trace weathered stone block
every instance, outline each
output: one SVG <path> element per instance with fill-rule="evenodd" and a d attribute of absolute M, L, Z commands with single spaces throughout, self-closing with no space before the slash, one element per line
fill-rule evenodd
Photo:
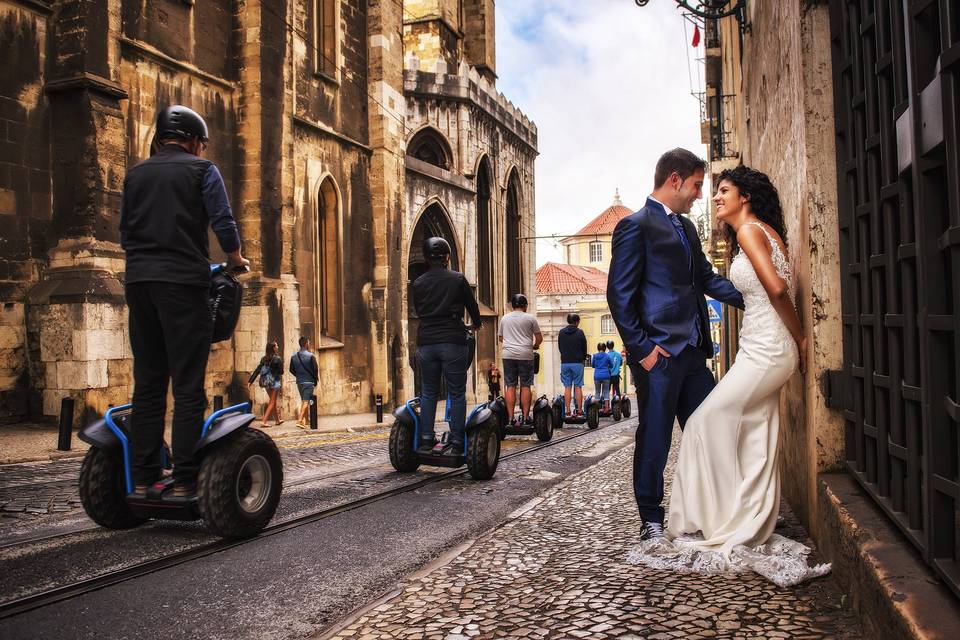
<path fill-rule="evenodd" d="M 81 390 L 95 388 L 102 388 L 108 386 L 107 363 L 106 359 L 97 361 L 60 361 L 56 363 L 57 377 L 57 387 L 61 389 L 72 389 Z"/>
<path fill-rule="evenodd" d="M 114 329 L 87 329 L 73 331 L 73 357 L 77 360 L 85 361 L 92 360 L 107 360 L 125 358 L 124 347 L 127 342 L 123 331 Z"/>
<path fill-rule="evenodd" d="M 16 194 L 13 190 L 7 189 L 0 189 L 0 215 L 12 215 L 16 214 L 17 199 Z"/>
<path fill-rule="evenodd" d="M 25 319 L 25 305 L 18 303 L 8 303 L 0 304 L 0 326 L 20 326 L 24 325 Z"/>
<path fill-rule="evenodd" d="M 0 350 L 7 349 L 20 349 L 25 347 L 25 341 L 26 337 L 25 326 L 0 326 Z"/>

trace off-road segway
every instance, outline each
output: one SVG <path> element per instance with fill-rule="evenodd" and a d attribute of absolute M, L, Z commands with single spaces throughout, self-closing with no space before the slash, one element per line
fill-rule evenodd
<path fill-rule="evenodd" d="M 462 453 L 455 455 L 441 455 L 442 443 L 428 453 L 417 451 L 420 440 L 420 398 L 416 397 L 393 411 L 394 420 L 389 439 L 389 456 L 392 466 L 399 472 L 413 472 L 422 465 L 456 468 L 466 465 L 471 476 L 477 480 L 485 480 L 493 477 L 499 464 L 500 448 L 496 418 L 484 403 L 473 409 L 466 419 L 464 447 Z M 468 332 L 468 368 L 473 363 L 475 342 L 472 332 Z M 449 399 L 444 419 L 449 420 Z"/>
<path fill-rule="evenodd" d="M 619 421 L 623 418 L 622 407 L 623 396 L 613 395 L 610 400 L 608 408 L 604 408 L 601 402 L 600 404 L 598 412 L 600 418 L 612 418 L 615 423 Z"/>
<path fill-rule="evenodd" d="M 565 399 L 563 394 L 559 394 L 554 400 L 552 407 L 552 412 L 555 426 L 567 424 L 582 424 L 586 423 L 589 429 L 595 429 L 599 427 L 600 411 L 600 403 L 592 394 L 585 396 L 583 401 L 584 407 L 583 413 L 579 415 L 566 415 L 565 410 Z"/>
<path fill-rule="evenodd" d="M 110 408 L 104 416 L 81 431 L 79 438 L 91 445 L 82 464 L 79 482 L 79 494 L 86 513 L 99 525 L 113 529 L 132 528 L 150 519 L 187 520 L 202 519 L 211 532 L 224 538 L 241 538 L 256 535 L 270 522 L 278 506 L 282 489 L 283 470 L 280 454 L 273 440 L 261 431 L 250 428 L 254 418 L 249 401 L 213 412 L 204 422 L 195 450 L 200 465 L 196 497 L 182 498 L 172 496 L 173 478 L 166 477 L 150 486 L 144 495 L 135 494 L 131 463 L 129 420 L 132 412 L 132 404 Z M 242 287 L 223 265 L 212 265 L 211 312 L 214 316 L 214 341 L 223 340 L 232 333 L 239 310 Z M 165 443 L 161 450 L 161 467 L 170 469 L 168 449 Z"/>
<path fill-rule="evenodd" d="M 533 402 L 533 406 L 531 410 L 533 419 L 532 424 L 524 421 L 517 411 L 514 416 L 507 416 L 506 402 L 503 397 L 498 397 L 486 405 L 496 417 L 501 440 L 508 435 L 525 435 L 536 434 L 538 440 L 544 442 L 551 440 L 554 428 L 553 411 L 546 395 L 542 395 Z"/>

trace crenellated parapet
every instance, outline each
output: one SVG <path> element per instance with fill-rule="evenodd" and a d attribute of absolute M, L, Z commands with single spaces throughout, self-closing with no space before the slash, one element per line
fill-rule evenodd
<path fill-rule="evenodd" d="M 454 74 L 450 73 L 447 64 L 442 58 L 430 61 L 429 70 L 425 70 L 421 61 L 414 53 L 408 53 L 404 60 L 404 94 L 422 98 L 468 102 L 481 110 L 535 151 L 537 147 L 537 127 L 526 115 L 501 93 L 497 91 L 495 84 L 489 81 L 486 76 L 478 72 L 476 68 L 462 61 Z"/>

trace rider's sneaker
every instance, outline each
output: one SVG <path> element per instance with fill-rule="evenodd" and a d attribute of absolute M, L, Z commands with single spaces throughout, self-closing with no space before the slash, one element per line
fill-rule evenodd
<path fill-rule="evenodd" d="M 454 456 L 462 455 L 464 446 L 463 443 L 450 441 L 442 445 L 437 445 L 434 451 L 435 455 Z M 439 451 L 436 449 L 439 448 Z"/>
<path fill-rule="evenodd" d="M 534 424 L 534 420 L 532 416 L 527 416 L 524 420 L 524 424 L 527 426 L 533 425 Z"/>
<path fill-rule="evenodd" d="M 435 437 L 430 438 L 422 438 L 417 452 L 427 454 L 431 452 L 431 450 L 439 443 Z"/>
<path fill-rule="evenodd" d="M 164 495 L 164 500 L 172 502 L 190 502 L 197 499 L 197 488 L 195 483 L 179 482 L 174 485 L 172 489 Z"/>

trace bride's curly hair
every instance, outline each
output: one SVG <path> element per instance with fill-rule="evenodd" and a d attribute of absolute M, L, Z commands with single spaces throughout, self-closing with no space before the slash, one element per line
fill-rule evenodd
<path fill-rule="evenodd" d="M 766 174 L 742 165 L 735 168 L 725 170 L 718 176 L 717 183 L 718 188 L 721 181 L 726 180 L 735 185 L 741 195 L 748 198 L 752 211 L 757 218 L 771 227 L 780 237 L 786 246 L 788 241 L 782 209 L 778 192 Z M 734 257 L 740 249 L 736 236 L 736 231 L 729 225 L 725 225 L 725 234 L 727 239 L 729 256 Z"/>

